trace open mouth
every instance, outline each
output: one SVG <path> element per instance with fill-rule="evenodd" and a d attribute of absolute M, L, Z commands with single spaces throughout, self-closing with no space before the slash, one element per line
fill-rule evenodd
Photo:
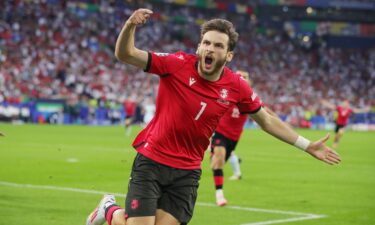
<path fill-rule="evenodd" d="M 210 56 L 206 56 L 204 60 L 205 64 L 205 66 L 207 69 L 211 68 L 211 66 L 213 62 L 213 58 Z"/>

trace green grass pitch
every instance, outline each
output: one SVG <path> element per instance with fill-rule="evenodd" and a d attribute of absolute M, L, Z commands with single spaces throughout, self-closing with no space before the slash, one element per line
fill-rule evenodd
<path fill-rule="evenodd" d="M 289 224 L 300 225 L 375 225 L 375 132 L 346 132 L 338 149 L 342 157 L 342 164 L 338 166 L 325 165 L 299 150 L 277 140 L 259 130 L 245 130 L 236 150 L 242 161 L 243 181 L 231 181 L 227 179 L 231 174 L 230 166 L 226 165 L 224 191 L 229 203 L 228 207 L 220 208 L 213 205 L 215 201 L 212 174 L 209 168 L 209 158 L 207 153 L 203 163 L 203 174 L 200 184 L 198 202 L 191 225 Z M 131 165 L 136 152 L 131 147 L 131 143 L 140 128 L 134 128 L 131 137 L 126 137 L 123 127 L 56 126 L 16 125 L 0 124 L 0 132 L 4 132 L 6 136 L 0 138 L 0 225 L 83 225 L 88 214 L 96 205 L 102 196 L 94 191 L 118 193 L 126 194 Z M 302 134 L 311 139 L 317 139 L 325 135 L 325 131 L 298 130 Z M 116 198 L 120 205 L 124 206 L 124 197 L 120 196 Z M 305 219 L 310 216 L 326 216 L 318 219 Z M 92 194 L 81 190 L 93 190 Z"/>

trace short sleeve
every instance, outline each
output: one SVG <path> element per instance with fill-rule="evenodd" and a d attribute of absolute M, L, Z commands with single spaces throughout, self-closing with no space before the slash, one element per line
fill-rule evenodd
<path fill-rule="evenodd" d="M 159 53 L 149 52 L 148 55 L 148 60 L 145 72 L 147 72 L 155 74 L 162 76 L 168 75 L 176 71 L 183 65 L 184 61 L 185 61 L 182 53 L 178 52 L 173 54 L 165 53 Z"/>
<path fill-rule="evenodd" d="M 253 90 L 245 80 L 239 78 L 240 82 L 240 86 L 239 84 L 240 90 L 240 99 L 238 105 L 238 106 L 240 113 L 245 114 L 243 113 L 248 113 L 252 114 L 258 112 L 264 104 Z"/>

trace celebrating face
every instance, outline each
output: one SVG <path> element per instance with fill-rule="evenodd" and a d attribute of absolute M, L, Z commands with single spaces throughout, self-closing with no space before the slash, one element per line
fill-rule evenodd
<path fill-rule="evenodd" d="M 220 73 L 225 64 L 231 60 L 233 56 L 233 52 L 228 51 L 228 43 L 229 39 L 228 35 L 217 31 L 207 31 L 203 36 L 200 44 L 197 51 L 199 59 L 199 69 L 201 73 L 205 76 L 211 76 L 220 75 Z"/>

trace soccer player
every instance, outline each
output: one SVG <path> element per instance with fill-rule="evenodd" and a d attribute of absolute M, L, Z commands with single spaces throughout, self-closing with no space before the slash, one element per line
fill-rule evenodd
<path fill-rule="evenodd" d="M 223 190 L 224 178 L 224 171 L 223 171 L 225 163 L 229 160 L 232 167 L 234 173 L 230 180 L 237 180 L 241 179 L 241 175 L 240 164 L 238 157 L 234 153 L 235 148 L 239 140 L 245 124 L 248 118 L 248 114 L 241 114 L 237 106 L 234 106 L 226 112 L 220 120 L 218 125 L 212 138 L 211 145 L 211 162 L 210 166 L 213 171 L 213 175 L 216 192 L 216 204 L 219 206 L 223 206 L 227 204 L 227 200 L 225 199 Z M 248 72 L 240 70 L 236 72 L 246 81 L 251 85 L 251 81 Z M 263 107 L 267 112 L 273 116 L 277 116 L 273 111 L 266 107 Z"/>
<path fill-rule="evenodd" d="M 132 127 L 132 125 L 135 113 L 136 103 L 135 99 L 136 99 L 135 95 L 132 95 L 125 100 L 123 104 L 125 112 L 126 112 L 125 125 L 125 129 L 127 137 L 128 136 L 130 136 Z"/>
<path fill-rule="evenodd" d="M 348 122 L 348 119 L 352 113 L 352 112 L 357 113 L 365 113 L 370 111 L 370 107 L 360 108 L 352 108 L 348 100 L 346 100 L 342 101 L 341 105 L 335 105 L 326 100 L 321 100 L 322 105 L 332 110 L 336 110 L 337 114 L 335 131 L 335 135 L 334 142 L 332 146 L 333 149 L 337 149 L 337 146 L 344 133 L 344 129 Z"/>
<path fill-rule="evenodd" d="M 283 141 L 301 148 L 312 156 L 329 164 L 339 163 L 340 157 L 332 150 L 324 145 L 329 135 L 315 142 L 311 142 L 299 135 L 279 120 L 264 112 L 259 99 L 248 84 L 224 65 L 232 60 L 234 48 L 238 39 L 238 35 L 230 21 L 219 19 L 210 20 L 201 26 L 201 40 L 198 46 L 198 55 L 190 55 L 183 52 L 179 52 L 172 54 L 163 54 L 144 51 L 135 47 L 134 43 L 136 26 L 143 24 L 150 18 L 152 11 L 147 9 L 138 9 L 131 15 L 122 28 L 116 43 L 115 55 L 122 62 L 133 65 L 146 71 L 160 76 L 160 81 L 156 104 L 156 112 L 154 117 L 145 129 L 141 131 L 133 142 L 133 146 L 138 152 L 133 164 L 125 204 L 126 211 L 117 205 L 112 195 L 105 195 L 96 210 L 91 213 L 87 220 L 87 225 L 102 225 L 106 219 L 109 225 L 167 225 L 188 224 L 193 214 L 201 172 L 201 163 L 210 138 L 220 119 L 224 113 L 234 105 L 238 106 L 240 113 L 251 113 L 254 120 L 266 131 Z"/>

